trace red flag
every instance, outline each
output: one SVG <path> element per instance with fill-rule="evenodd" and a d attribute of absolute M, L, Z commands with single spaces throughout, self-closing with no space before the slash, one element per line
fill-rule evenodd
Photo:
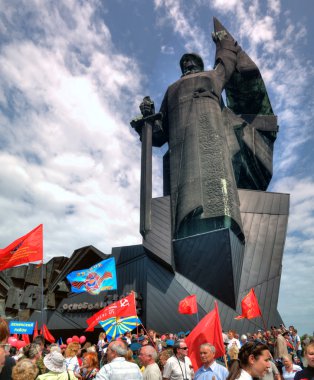
<path fill-rule="evenodd" d="M 197 302 L 196 297 L 196 295 L 192 295 L 185 298 L 179 302 L 178 311 L 179 313 L 184 314 L 194 314 L 198 312 Z"/>
<path fill-rule="evenodd" d="M 50 332 L 45 324 L 44 323 L 40 332 L 43 336 L 48 342 L 53 343 L 55 342 L 55 339 Z"/>
<path fill-rule="evenodd" d="M 249 292 L 243 299 L 241 302 L 242 313 L 243 314 L 234 318 L 237 319 L 242 319 L 247 318 L 245 319 L 250 319 L 258 317 L 262 315 L 261 311 L 259 307 L 258 301 L 253 288 L 249 291 Z"/>
<path fill-rule="evenodd" d="M 101 321 L 103 321 L 109 318 L 119 316 L 124 317 L 128 316 L 137 315 L 136 309 L 135 298 L 133 291 L 131 294 L 124 298 L 118 301 L 113 303 L 99 311 L 88 319 L 87 320 L 88 328 L 84 331 L 94 331 L 94 327 Z"/>
<path fill-rule="evenodd" d="M 22 334 L 22 339 L 27 345 L 31 343 L 30 342 L 29 335 L 25 334 Z"/>
<path fill-rule="evenodd" d="M 33 336 L 33 340 L 39 335 L 38 332 L 38 323 L 37 320 L 34 327 Z"/>
<path fill-rule="evenodd" d="M 195 371 L 202 366 L 199 353 L 200 345 L 204 343 L 210 343 L 214 345 L 216 350 L 215 357 L 216 358 L 223 356 L 225 352 L 224 344 L 222 334 L 222 330 L 219 315 L 218 305 L 215 300 L 215 308 L 204 317 L 196 326 L 191 332 L 185 340 L 189 349 L 189 356 L 192 362 Z"/>
<path fill-rule="evenodd" d="M 3 249 L 0 249 L 0 270 L 2 270 L 16 266 L 34 261 L 43 260 L 43 225 L 41 224 L 27 234 L 14 241 L 10 245 Z"/>

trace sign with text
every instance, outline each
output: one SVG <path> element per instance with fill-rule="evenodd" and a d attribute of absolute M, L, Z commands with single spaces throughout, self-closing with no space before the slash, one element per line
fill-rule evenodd
<path fill-rule="evenodd" d="M 35 322 L 14 321 L 10 321 L 9 326 L 10 334 L 26 334 L 31 335 L 33 334 Z"/>

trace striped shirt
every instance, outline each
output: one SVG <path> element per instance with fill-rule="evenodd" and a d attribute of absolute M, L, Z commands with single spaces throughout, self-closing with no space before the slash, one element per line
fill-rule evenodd
<path fill-rule="evenodd" d="M 142 375 L 139 368 L 137 364 L 132 362 L 126 361 L 124 357 L 116 357 L 109 363 L 103 366 L 100 370 L 96 376 L 96 380 L 142 380 Z"/>

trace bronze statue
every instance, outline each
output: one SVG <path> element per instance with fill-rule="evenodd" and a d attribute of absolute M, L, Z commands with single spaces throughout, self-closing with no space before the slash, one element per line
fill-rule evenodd
<path fill-rule="evenodd" d="M 214 18 L 214 28 L 213 39 L 216 45 L 216 53 L 214 70 L 204 71 L 204 65 L 201 57 L 194 53 L 184 54 L 180 61 L 182 77 L 168 88 L 159 111 L 162 117 L 155 118 L 151 124 L 152 134 L 152 145 L 159 147 L 168 142 L 169 149 L 164 158 L 164 195 L 171 195 L 171 212 L 173 237 L 177 239 L 223 228 L 229 228 L 244 242 L 244 237 L 239 208 L 238 187 L 244 188 L 266 190 L 272 175 L 272 152 L 277 130 L 276 118 L 273 114 L 264 83 L 257 67 L 218 20 Z M 141 136 L 145 120 L 155 115 L 153 102 L 147 96 L 140 107 L 143 118 L 133 120 L 131 124 Z M 222 91 L 226 89 L 227 107 L 223 104 Z M 142 181 L 141 190 L 146 184 L 150 181 L 146 178 Z M 143 208 L 141 199 L 141 209 L 149 220 L 149 214 Z"/>

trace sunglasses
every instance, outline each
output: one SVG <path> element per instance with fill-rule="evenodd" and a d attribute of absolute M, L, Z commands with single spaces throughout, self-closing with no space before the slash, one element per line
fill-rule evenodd
<path fill-rule="evenodd" d="M 188 350 L 188 347 L 181 347 L 180 349 L 184 350 Z"/>

